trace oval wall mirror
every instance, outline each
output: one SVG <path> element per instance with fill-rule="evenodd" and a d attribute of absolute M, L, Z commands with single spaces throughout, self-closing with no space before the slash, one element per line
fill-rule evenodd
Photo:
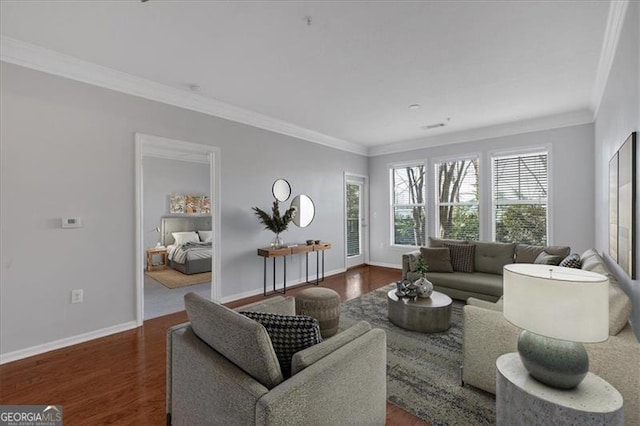
<path fill-rule="evenodd" d="M 288 181 L 284 179 L 277 179 L 273 184 L 272 189 L 272 193 L 274 197 L 277 201 L 282 202 L 288 200 L 291 194 L 291 189 L 290 185 Z"/>
<path fill-rule="evenodd" d="M 293 223 L 299 227 L 305 227 L 309 225 L 313 220 L 315 215 L 315 207 L 313 202 L 310 197 L 304 194 L 295 196 L 291 203 L 291 206 L 296 208 L 296 213 L 293 218 Z"/>

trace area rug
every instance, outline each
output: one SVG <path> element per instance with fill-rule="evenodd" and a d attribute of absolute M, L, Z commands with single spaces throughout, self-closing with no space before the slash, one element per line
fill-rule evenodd
<path fill-rule="evenodd" d="M 387 400 L 414 415 L 435 425 L 495 425 L 495 397 L 491 394 L 467 385 L 460 387 L 460 367 L 462 360 L 462 302 L 454 301 L 452 308 L 452 326 L 447 332 L 426 334 L 404 330 L 390 323 L 387 318 L 387 305 L 386 294 L 390 289 L 395 288 L 395 284 L 379 289 L 344 303 L 340 320 L 340 328 L 345 329 L 361 320 L 367 321 L 374 327 L 383 329 L 387 336 Z"/>
<path fill-rule="evenodd" d="M 210 282 L 212 278 L 211 272 L 207 272 L 198 274 L 187 275 L 168 267 L 167 269 L 154 271 L 147 271 L 146 274 L 166 287 L 172 289 L 198 284 L 208 282 Z"/>

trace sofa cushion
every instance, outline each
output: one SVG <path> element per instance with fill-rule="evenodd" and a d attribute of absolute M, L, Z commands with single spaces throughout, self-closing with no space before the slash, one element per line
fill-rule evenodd
<path fill-rule="evenodd" d="M 533 263 L 537 257 L 545 248 L 544 246 L 540 246 L 524 244 L 517 244 L 515 250 L 515 263 Z"/>
<path fill-rule="evenodd" d="M 319 324 L 317 320 L 308 316 L 300 315 L 283 315 L 260 312 L 248 312 L 239 312 L 243 315 L 256 321 L 264 326 L 268 333 L 273 347 L 278 358 L 281 370 L 285 379 L 291 377 L 291 361 L 294 354 L 299 351 L 312 346 L 322 341 Z"/>
<path fill-rule="evenodd" d="M 264 326 L 230 309 L 204 298 L 196 293 L 190 292 L 184 296 L 186 310 L 194 333 L 212 348 L 269 389 L 273 388 L 283 381 L 283 376 L 278 359 L 274 350 L 269 336 Z"/>
<path fill-rule="evenodd" d="M 570 254 L 570 247 L 566 246 L 541 246 L 522 244 L 517 244 L 515 251 L 515 263 L 534 263 L 536 258 L 543 250 L 552 255 L 560 255 L 563 259 Z"/>
<path fill-rule="evenodd" d="M 454 272 L 461 272 L 470 273 L 474 272 L 474 254 L 475 246 L 470 244 L 456 244 L 444 243 L 450 252 L 451 262 Z"/>
<path fill-rule="evenodd" d="M 514 263 L 514 253 L 516 244 L 514 243 L 484 242 L 474 242 L 475 248 L 474 267 L 474 271 L 502 275 L 504 265 Z"/>
<path fill-rule="evenodd" d="M 434 286 L 450 288 L 466 292 L 484 294 L 496 297 L 497 298 L 503 295 L 503 277 L 500 275 L 475 272 L 472 274 L 457 272 L 452 273 L 427 273 L 426 277 Z"/>
<path fill-rule="evenodd" d="M 534 263 L 536 264 L 551 265 L 558 266 L 561 261 L 563 260 L 563 257 L 559 255 L 556 255 L 545 252 L 547 251 L 542 251 L 535 260 Z"/>
<path fill-rule="evenodd" d="M 432 237 L 429 237 L 429 247 L 445 247 L 445 244 L 469 244 L 469 241 L 465 240 L 449 239 L 444 239 Z"/>
<path fill-rule="evenodd" d="M 610 285 L 609 288 L 609 335 L 617 335 L 627 325 L 632 309 L 632 304 L 630 299 L 626 294 L 619 286 L 615 277 L 597 251 L 590 249 L 581 255 L 582 267 L 583 270 L 599 273 L 609 278 Z"/>
<path fill-rule="evenodd" d="M 582 265 L 580 258 L 580 254 L 574 253 L 566 257 L 560 262 L 559 266 L 564 267 L 579 269 L 581 269 Z"/>
<path fill-rule="evenodd" d="M 453 272 L 450 255 L 450 251 L 448 247 L 432 248 L 420 247 L 421 255 L 424 262 L 428 267 L 428 271 L 435 272 Z"/>

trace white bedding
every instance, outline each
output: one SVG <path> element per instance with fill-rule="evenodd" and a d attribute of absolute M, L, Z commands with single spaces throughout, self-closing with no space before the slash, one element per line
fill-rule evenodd
<path fill-rule="evenodd" d="M 170 245 L 167 247 L 169 259 L 177 263 L 183 264 L 189 261 L 200 259 L 212 258 L 212 250 L 211 243 L 191 243 L 179 245 Z"/>

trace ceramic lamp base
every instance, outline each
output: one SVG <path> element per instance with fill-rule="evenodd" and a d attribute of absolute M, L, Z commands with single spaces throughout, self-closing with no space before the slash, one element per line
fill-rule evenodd
<path fill-rule="evenodd" d="M 589 365 L 587 352 L 581 343 L 560 340 L 546 337 L 524 330 L 519 334 L 518 345 L 518 351 L 523 364 L 532 376 L 539 381 L 551 387 L 562 389 L 570 389 L 576 387 L 584 378 L 588 372 Z"/>

